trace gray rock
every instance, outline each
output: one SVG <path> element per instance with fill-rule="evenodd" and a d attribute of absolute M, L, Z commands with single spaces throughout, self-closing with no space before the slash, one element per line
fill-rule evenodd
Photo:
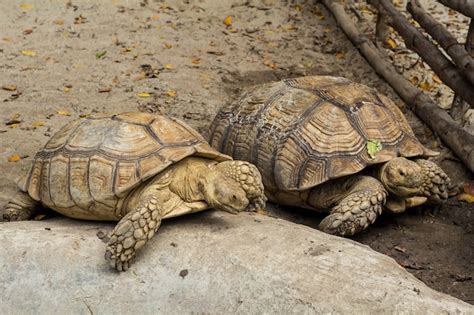
<path fill-rule="evenodd" d="M 74 313 L 79 314 L 136 313 L 140 314 L 227 313 L 299 313 L 428 313 L 474 313 L 474 307 L 457 299 L 430 289 L 403 269 L 392 259 L 354 241 L 328 235 L 304 226 L 265 216 L 245 213 L 234 216 L 226 213 L 208 211 L 165 221 L 155 237 L 138 255 L 135 262 L 127 272 L 117 273 L 108 266 L 103 257 L 106 246 L 96 235 L 99 230 L 110 231 L 114 224 L 91 222 L 83 222 L 60 218 L 36 222 L 0 223 L 0 304 L 2 314 Z"/>

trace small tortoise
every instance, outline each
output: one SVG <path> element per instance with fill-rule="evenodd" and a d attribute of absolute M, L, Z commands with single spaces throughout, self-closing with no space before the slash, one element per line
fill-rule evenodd
<path fill-rule="evenodd" d="M 402 212 L 407 208 L 429 201 L 439 201 L 447 198 L 448 176 L 433 162 L 419 158 L 412 160 L 406 158 L 429 157 L 438 154 L 425 147 L 418 141 L 402 113 L 393 102 L 373 89 L 340 77 L 314 76 L 284 80 L 280 82 L 261 85 L 244 94 L 238 101 L 221 109 L 214 120 L 211 131 L 211 145 L 236 159 L 245 160 L 255 164 L 261 173 L 266 193 L 270 201 L 282 204 L 302 207 L 331 213 L 320 224 L 320 228 L 328 233 L 344 236 L 352 235 L 364 229 L 381 214 L 383 206 L 393 212 Z"/>
<path fill-rule="evenodd" d="M 163 219 L 199 211 L 213 207 L 232 213 L 244 210 L 256 210 L 264 207 L 266 202 L 260 175 L 255 166 L 243 161 L 235 161 L 213 149 L 198 133 L 182 121 L 164 116 L 141 113 L 122 113 L 79 119 L 71 122 L 58 131 L 36 155 L 29 174 L 19 185 L 20 190 L 0 213 L 0 217 L 7 221 L 25 220 L 32 217 L 40 203 L 71 218 L 94 220 L 119 221 L 110 236 L 105 256 L 112 266 L 119 271 L 127 270 L 136 251 L 142 247 L 153 237 Z"/>

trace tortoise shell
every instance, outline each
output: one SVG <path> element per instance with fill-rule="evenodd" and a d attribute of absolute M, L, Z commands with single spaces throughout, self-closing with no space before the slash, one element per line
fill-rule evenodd
<path fill-rule="evenodd" d="M 123 113 L 112 115 L 105 115 L 78 119 L 71 122 L 58 131 L 36 155 L 28 176 L 21 189 L 29 194 L 34 199 L 49 207 L 75 216 L 71 212 L 84 210 L 103 213 L 107 211 L 113 212 L 118 208 L 117 203 L 131 190 L 141 183 L 154 176 L 172 164 L 186 157 L 194 155 L 222 161 L 232 159 L 211 148 L 208 144 L 198 133 L 182 121 L 160 115 L 141 113 Z M 81 217 L 78 212 L 76 216 Z"/>
<path fill-rule="evenodd" d="M 236 159 L 246 160 L 256 165 L 262 174 L 265 186 L 269 189 L 294 190 L 308 189 L 332 179 L 357 173 L 369 165 L 385 162 L 397 156 L 407 157 L 436 155 L 436 153 L 424 147 L 416 138 L 406 119 L 398 107 L 389 99 L 375 90 L 341 77 L 321 76 L 314 76 L 285 80 L 256 87 L 246 93 L 237 101 L 221 109 L 214 120 L 211 129 L 211 145 L 224 153 L 232 156 Z M 375 154 L 375 159 L 368 156 L 367 145 L 369 141 L 380 141 L 383 149 Z"/>

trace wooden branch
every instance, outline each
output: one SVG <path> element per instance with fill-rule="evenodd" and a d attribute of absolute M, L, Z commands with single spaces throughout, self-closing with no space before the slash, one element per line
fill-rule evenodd
<path fill-rule="evenodd" d="M 340 27 L 346 35 L 380 76 L 388 82 L 397 93 L 408 105 L 412 111 L 430 127 L 433 131 L 437 133 L 444 142 L 463 161 L 467 168 L 474 172 L 474 136 L 470 134 L 459 126 L 445 111 L 438 107 L 430 97 L 414 86 L 404 77 L 398 73 L 392 64 L 387 60 L 367 37 L 359 32 L 359 30 L 345 12 L 343 6 L 336 1 L 332 0 L 323 0 L 324 4 L 332 13 Z"/>
<path fill-rule="evenodd" d="M 471 0 L 437 0 L 441 3 L 446 6 L 450 7 L 450 8 L 459 12 L 464 15 L 469 17 L 474 18 L 474 2 Z"/>
<path fill-rule="evenodd" d="M 439 23 L 428 13 L 424 10 L 417 0 L 410 0 L 407 4 L 407 9 L 415 19 L 434 40 L 436 40 L 452 59 L 455 64 L 464 76 L 469 80 L 471 84 L 474 84 L 474 61 L 463 46 L 449 32 L 443 25 Z"/>
<path fill-rule="evenodd" d="M 461 126 L 463 126 L 465 122 L 465 114 L 469 108 L 469 104 L 466 104 L 462 98 L 457 94 L 455 94 L 453 100 L 452 106 L 450 112 L 450 113 L 454 120 L 461 122 Z M 465 48 L 469 55 L 474 58 L 474 19 L 472 19 L 470 23 L 467 35 L 465 44 Z"/>
<path fill-rule="evenodd" d="M 447 85 L 452 89 L 474 108 L 474 86 L 464 79 L 460 72 L 433 43 L 424 37 L 418 29 L 414 26 L 396 9 L 390 1 L 386 0 L 368 0 L 368 3 L 373 5 L 378 9 L 379 13 L 386 15 L 389 23 L 403 38 L 407 47 L 417 52 L 439 77 Z"/>

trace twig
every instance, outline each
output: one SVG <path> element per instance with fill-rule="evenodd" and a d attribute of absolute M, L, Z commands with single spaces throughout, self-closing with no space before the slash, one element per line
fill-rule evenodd
<path fill-rule="evenodd" d="M 414 18 L 434 40 L 436 40 L 448 54 L 461 72 L 470 82 L 472 84 L 474 84 L 474 61 L 463 46 L 455 39 L 443 25 L 439 23 L 428 13 L 424 10 L 417 0 L 410 0 L 407 5 L 407 10 L 411 13 Z"/>
<path fill-rule="evenodd" d="M 441 3 L 461 13 L 466 16 L 473 18 L 474 18 L 474 2 L 471 0 L 437 0 Z"/>
<path fill-rule="evenodd" d="M 387 60 L 367 37 L 360 33 L 358 29 L 347 14 L 346 14 L 342 5 L 332 0 L 322 0 L 326 7 L 331 11 L 342 30 L 380 76 L 386 80 L 403 100 L 407 103 L 411 110 L 430 127 L 433 131 L 437 133 L 444 142 L 465 164 L 467 168 L 474 172 L 474 137 L 460 127 L 445 111 L 438 107 L 430 97 L 414 86 L 404 77 L 398 73 L 392 64 Z"/>
<path fill-rule="evenodd" d="M 460 72 L 433 43 L 424 37 L 418 29 L 414 26 L 396 9 L 390 1 L 386 0 L 368 0 L 368 3 L 373 5 L 378 8 L 379 14 L 386 15 L 389 23 L 403 38 L 408 48 L 413 50 L 419 54 L 423 59 L 441 79 L 447 85 L 452 89 L 474 108 L 474 86 L 464 79 Z"/>

